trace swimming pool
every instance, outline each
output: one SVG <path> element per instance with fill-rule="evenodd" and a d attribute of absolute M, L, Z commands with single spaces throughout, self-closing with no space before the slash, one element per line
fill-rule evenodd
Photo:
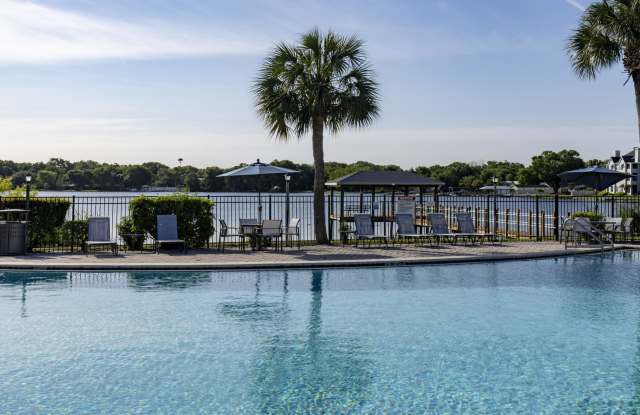
<path fill-rule="evenodd" d="M 527 261 L 408 267 L 278 271 L 214 272 L 134 272 L 112 273 L 52 272 L 3 272 L 0 277 L 0 413 L 250 413 L 317 412 L 542 413 L 633 412 L 640 407 L 640 252 L 627 252 Z"/>

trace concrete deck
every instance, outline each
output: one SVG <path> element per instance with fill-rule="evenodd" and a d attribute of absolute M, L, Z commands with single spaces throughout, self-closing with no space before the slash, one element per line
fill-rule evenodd
<path fill-rule="evenodd" d="M 299 251 L 294 248 L 286 248 L 284 252 L 265 251 L 259 252 L 245 252 L 229 249 L 222 253 L 212 250 L 192 250 L 187 254 L 167 251 L 159 254 L 151 252 L 134 252 L 122 253 L 116 257 L 106 253 L 86 255 L 80 254 L 35 254 L 18 257 L 0 257 L 0 269 L 53 269 L 62 270 L 133 269 L 244 269 L 333 267 L 350 266 L 375 266 L 409 264 L 424 264 L 537 258 L 601 252 L 599 247 L 586 246 L 565 250 L 563 245 L 555 242 L 514 242 L 494 245 L 443 245 L 439 247 L 394 246 L 387 248 L 362 248 L 335 246 L 308 246 Z M 626 248 L 617 245 L 616 249 Z"/>

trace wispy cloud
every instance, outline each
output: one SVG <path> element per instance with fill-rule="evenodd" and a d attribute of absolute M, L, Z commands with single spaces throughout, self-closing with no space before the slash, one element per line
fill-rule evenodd
<path fill-rule="evenodd" d="M 26 1 L 5 0 L 0 8 L 0 63 L 42 63 L 81 60 L 118 59 L 149 59 L 182 56 L 204 56 L 258 54 L 264 49 L 264 45 L 223 30 L 215 32 L 197 30 L 190 27 L 179 26 L 166 21 L 153 20 L 130 22 L 120 21 L 36 4 Z"/>
<path fill-rule="evenodd" d="M 585 11 L 586 9 L 586 7 L 582 5 L 579 1 L 575 0 L 565 0 L 568 4 L 572 6 L 581 11 Z"/>

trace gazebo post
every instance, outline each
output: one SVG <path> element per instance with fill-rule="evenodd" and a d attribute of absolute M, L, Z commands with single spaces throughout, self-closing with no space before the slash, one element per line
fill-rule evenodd
<path fill-rule="evenodd" d="M 334 188 L 332 187 L 330 191 L 329 199 L 328 214 L 329 218 L 328 223 L 328 229 L 329 241 L 331 242 L 333 239 L 333 225 L 334 217 L 333 219 L 334 199 Z"/>
<path fill-rule="evenodd" d="M 363 193 L 363 189 L 361 186 L 359 189 L 359 213 L 363 213 L 364 205 Z"/>
<path fill-rule="evenodd" d="M 374 208 L 375 204 L 375 186 L 371 188 L 371 199 L 370 208 L 371 216 L 373 217 L 375 212 Z"/>
<path fill-rule="evenodd" d="M 419 195 L 420 215 L 420 222 L 419 220 L 420 225 L 424 224 L 423 223 L 424 207 L 424 190 L 422 186 L 420 186 L 419 189 Z M 420 233 L 423 233 L 425 227 L 419 225 Z"/>
<path fill-rule="evenodd" d="M 434 186 L 433 190 L 434 206 L 434 210 L 437 214 L 439 211 L 439 200 L 438 187 L 436 186 Z"/>
<path fill-rule="evenodd" d="M 392 186 L 391 205 L 391 215 L 390 215 L 392 218 L 395 217 L 395 193 L 396 189 L 395 185 Z M 384 225 L 385 231 L 385 236 L 387 236 L 386 227 L 386 216 Z"/>

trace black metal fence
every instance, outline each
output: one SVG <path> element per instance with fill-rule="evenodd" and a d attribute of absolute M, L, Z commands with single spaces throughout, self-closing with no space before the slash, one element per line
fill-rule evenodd
<path fill-rule="evenodd" d="M 417 201 L 416 211 L 419 218 L 430 212 L 443 212 L 452 228 L 456 229 L 455 212 L 470 212 L 479 231 L 494 232 L 511 239 L 544 240 L 557 240 L 562 222 L 573 213 L 581 211 L 597 212 L 606 217 L 640 216 L 640 197 L 570 197 L 549 195 L 501 197 L 483 195 L 453 196 L 442 195 L 437 200 L 425 195 L 421 203 Z M 237 226 L 240 218 L 282 219 L 284 224 L 286 204 L 286 195 L 280 193 L 263 195 L 260 202 L 256 194 L 228 194 L 199 196 L 213 200 L 214 232 L 206 246 L 214 247 L 218 239 L 218 220 L 223 219 L 231 226 Z M 341 231 L 352 226 L 346 219 L 358 212 L 369 213 L 380 219 L 376 223 L 376 231 L 392 236 L 394 231 L 393 217 L 395 210 L 395 202 L 389 193 L 378 193 L 372 198 L 371 194 L 345 193 L 342 204 L 340 198 L 327 195 L 325 200 L 327 223 L 331 222 L 329 214 L 334 214 L 330 238 L 338 241 Z M 129 215 L 129 202 L 136 196 L 75 196 L 54 197 L 68 200 L 70 205 L 66 215 L 67 222 L 97 216 L 111 218 L 112 235 L 118 236 L 117 226 L 121 219 Z M 301 236 L 303 241 L 315 240 L 313 225 L 313 194 L 292 194 L 289 198 L 290 218 L 301 218 Z M 45 252 L 72 252 L 80 250 L 79 237 L 72 235 L 71 241 L 62 237 L 45 241 L 36 241 L 32 249 Z M 634 226 L 634 231 L 623 237 L 628 241 L 640 240 L 639 226 Z M 340 217 L 345 224 L 340 227 Z M 41 196 L 32 199 L 48 199 Z M 70 227 L 71 232 L 75 232 L 75 227 Z"/>

